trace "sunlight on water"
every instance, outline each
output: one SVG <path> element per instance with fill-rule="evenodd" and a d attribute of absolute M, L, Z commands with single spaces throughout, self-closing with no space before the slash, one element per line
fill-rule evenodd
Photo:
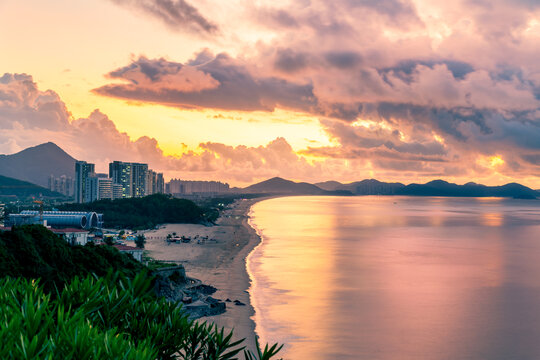
<path fill-rule="evenodd" d="M 476 359 L 540 359 L 540 207 L 540 202 L 508 199 L 373 197 L 289 197 L 263 201 L 253 206 L 250 221 L 264 240 L 250 256 L 248 267 L 254 282 L 250 291 L 256 312 L 257 331 L 263 342 L 287 343 L 281 356 L 285 359 L 404 359 Z"/>

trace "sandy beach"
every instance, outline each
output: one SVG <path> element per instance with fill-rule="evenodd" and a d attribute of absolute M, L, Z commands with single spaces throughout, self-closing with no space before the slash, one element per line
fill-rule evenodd
<path fill-rule="evenodd" d="M 250 208 L 254 203 L 264 199 L 251 199 L 249 200 L 238 200 L 227 209 L 223 211 L 215 226 L 207 226 L 191 224 L 168 224 L 159 229 L 146 232 L 147 243 L 145 247 L 151 257 L 158 260 L 174 261 L 184 265 L 188 276 L 199 279 L 205 284 L 214 286 L 219 290 L 212 296 L 224 300 L 229 299 L 226 312 L 220 315 L 202 318 L 228 330 L 234 329 L 235 338 L 246 338 L 248 348 L 254 348 L 255 340 L 255 324 L 253 320 L 254 310 L 250 302 L 248 290 L 250 286 L 250 280 L 246 268 L 246 257 L 261 240 L 253 229 L 248 224 L 248 215 Z M 166 236 L 174 232 L 179 236 L 191 237 L 191 243 L 174 243 L 168 244 L 165 240 Z M 246 305 L 235 305 L 234 300 L 238 300 Z M 204 242 L 198 243 L 201 237 L 209 237 Z"/>

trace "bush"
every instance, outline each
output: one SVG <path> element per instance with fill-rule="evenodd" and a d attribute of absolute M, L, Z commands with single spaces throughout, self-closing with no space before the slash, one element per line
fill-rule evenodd
<path fill-rule="evenodd" d="M 105 275 L 110 269 L 121 272 L 128 277 L 132 278 L 146 267 L 129 255 L 123 254 L 113 247 L 107 246 L 96 246 L 91 243 L 84 246 L 71 246 L 64 240 L 41 225 L 26 225 L 12 228 L 12 231 L 6 231 L 0 232 L 0 277 L 10 276 L 31 279 L 40 278 L 45 290 L 51 292 L 55 287 L 62 288 L 65 283 L 74 277 L 95 274 L 99 276 Z"/>
<path fill-rule="evenodd" d="M 143 272 L 131 280 L 119 272 L 111 273 L 101 278 L 90 276 L 82 278 L 76 277 L 53 297 L 45 293 L 40 281 L 8 278 L 0 279 L 0 321 L 3 325 L 0 329 L 0 359 L 70 359 L 84 360 L 88 359 L 165 360 L 221 360 L 234 359 L 243 351 L 245 360 L 268 360 L 281 349 L 275 345 L 262 351 L 258 349 L 256 355 L 240 346 L 243 341 L 232 341 L 233 334 L 206 323 L 199 323 L 189 320 L 180 307 L 161 298 L 157 299 L 152 295 L 150 278 Z"/>

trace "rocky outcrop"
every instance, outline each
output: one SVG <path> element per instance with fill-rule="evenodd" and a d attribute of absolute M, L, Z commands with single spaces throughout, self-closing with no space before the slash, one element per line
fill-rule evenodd
<path fill-rule="evenodd" d="M 163 297 L 172 302 L 176 302 L 184 308 L 190 317 L 194 319 L 206 316 L 211 316 L 220 314 L 226 312 L 226 304 L 222 300 L 213 298 L 211 295 L 217 291 L 215 287 L 204 284 L 199 280 L 187 277 L 183 266 L 180 265 L 171 267 L 154 270 L 156 278 L 154 285 L 154 289 L 156 294 Z"/>

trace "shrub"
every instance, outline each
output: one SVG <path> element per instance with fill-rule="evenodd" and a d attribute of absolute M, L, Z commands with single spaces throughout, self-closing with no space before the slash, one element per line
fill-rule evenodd
<path fill-rule="evenodd" d="M 208 323 L 198 323 L 188 319 L 180 307 L 161 298 L 157 299 L 152 295 L 150 278 L 144 272 L 130 279 L 118 272 L 110 272 L 104 277 L 89 276 L 82 278 L 76 277 L 57 292 L 55 297 L 45 293 L 42 284 L 34 280 L 6 278 L 0 280 L 0 321 L 3 325 L 0 329 L 0 358 L 84 360 L 88 359 L 165 360 L 222 360 L 235 359 L 242 351 L 245 360 L 268 360 L 280 350 L 276 345 L 256 352 L 245 351 L 241 344 L 244 340 L 232 341 L 233 334 Z"/>

